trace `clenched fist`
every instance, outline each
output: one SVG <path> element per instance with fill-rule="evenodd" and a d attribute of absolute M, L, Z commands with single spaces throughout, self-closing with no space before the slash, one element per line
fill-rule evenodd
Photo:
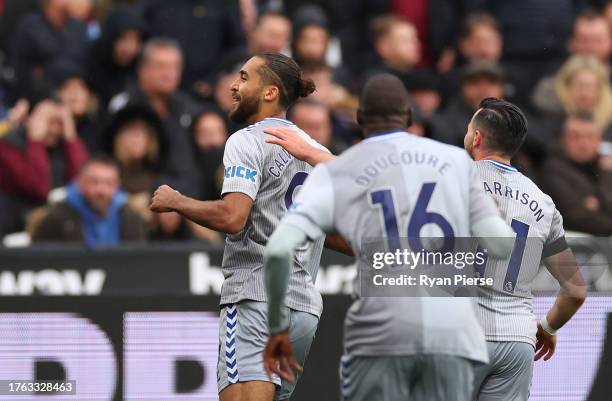
<path fill-rule="evenodd" d="M 173 212 L 175 208 L 177 200 L 181 195 L 178 191 L 173 189 L 167 185 L 162 185 L 155 191 L 152 197 L 150 205 L 150 209 L 155 212 L 160 213 Z"/>

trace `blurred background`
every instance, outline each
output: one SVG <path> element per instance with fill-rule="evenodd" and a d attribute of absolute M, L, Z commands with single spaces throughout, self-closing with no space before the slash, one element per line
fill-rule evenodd
<path fill-rule="evenodd" d="M 290 108 L 288 117 L 336 155 L 362 139 L 355 119 L 359 90 L 370 75 L 385 71 L 399 76 L 410 93 L 414 117 L 411 133 L 462 147 L 467 124 L 483 97 L 502 97 L 518 104 L 529 116 L 528 138 L 513 163 L 552 197 L 576 243 L 592 291 L 605 292 L 590 299 L 560 341 L 559 354 L 543 369 L 536 364 L 532 400 L 585 400 L 596 375 L 605 336 L 605 315 L 612 310 L 612 276 L 610 272 L 612 224 L 612 0 L 261 0 L 0 0 L 0 297 L 0 356 L 4 362 L 0 379 L 23 377 L 78 377 L 82 399 L 216 400 L 214 378 L 217 344 L 216 302 L 223 277 L 219 269 L 224 239 L 220 234 L 191 224 L 175 213 L 154 215 L 147 208 L 152 191 L 163 182 L 198 200 L 218 199 L 223 176 L 222 155 L 227 137 L 240 128 L 226 117 L 232 103 L 230 87 L 243 63 L 254 54 L 271 50 L 292 56 L 317 86 L 317 92 Z M 337 399 L 337 363 L 341 348 L 341 327 L 354 269 L 351 259 L 325 252 L 317 283 L 329 304 L 311 360 L 318 371 L 307 370 L 294 399 Z M 538 291 L 555 291 L 555 282 L 544 270 L 534 285 Z M 9 359 L 17 343 L 29 347 L 24 357 Z M 536 311 L 549 304 L 553 298 L 537 298 Z M 67 337 L 56 347 L 49 347 L 62 332 Z M 48 351 L 66 346 L 74 352 Z"/>

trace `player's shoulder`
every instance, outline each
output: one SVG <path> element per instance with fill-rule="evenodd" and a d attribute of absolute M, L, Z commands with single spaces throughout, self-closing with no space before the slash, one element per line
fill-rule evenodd
<path fill-rule="evenodd" d="M 252 124 L 241 129 L 237 131 L 230 135 L 226 143 L 226 148 L 239 148 L 254 147 L 260 150 L 263 148 L 263 143 L 262 136 L 257 128 L 257 124 Z"/>
<path fill-rule="evenodd" d="M 556 206 L 552 198 L 546 193 L 530 178 L 522 173 L 518 172 L 518 175 L 521 182 L 521 186 L 525 189 L 530 190 L 532 194 L 537 194 L 537 196 L 551 208 L 556 209 Z"/>
<path fill-rule="evenodd" d="M 512 178 L 515 185 L 519 186 L 522 191 L 529 193 L 532 197 L 536 197 L 546 204 L 553 208 L 555 208 L 554 200 L 546 193 L 529 177 L 515 169 L 512 171 L 503 171 L 499 169 L 504 167 L 500 167 L 487 160 L 480 160 L 475 162 L 478 170 L 483 171 L 492 171 L 498 174 L 509 174 Z"/>

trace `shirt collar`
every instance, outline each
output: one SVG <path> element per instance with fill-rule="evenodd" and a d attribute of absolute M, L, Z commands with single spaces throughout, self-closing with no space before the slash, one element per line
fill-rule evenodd
<path fill-rule="evenodd" d="M 512 165 L 497 161 L 488 159 L 483 160 L 492 164 L 496 167 L 505 171 L 514 172 L 518 172 L 518 170 L 514 167 Z"/>

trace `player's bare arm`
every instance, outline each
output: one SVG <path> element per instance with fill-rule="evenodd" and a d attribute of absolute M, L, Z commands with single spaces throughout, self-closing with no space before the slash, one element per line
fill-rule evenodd
<path fill-rule="evenodd" d="M 316 148 L 311 145 L 295 131 L 289 128 L 284 128 L 281 127 L 277 128 L 266 129 L 265 132 L 273 137 L 266 139 L 266 142 L 278 145 L 282 147 L 293 156 L 298 159 L 306 162 L 312 166 L 330 161 L 336 158 L 336 156 L 323 150 Z"/>
<path fill-rule="evenodd" d="M 182 215 L 186 218 L 202 226 L 218 231 L 231 234 L 239 232 L 245 227 L 252 207 L 253 201 L 250 197 L 242 193 L 235 192 L 226 194 L 221 200 L 211 201 L 201 201 L 182 195 L 177 191 L 166 185 L 162 185 L 154 193 L 150 205 L 150 209 L 155 212 L 161 213 L 175 211 Z"/>
<path fill-rule="evenodd" d="M 587 291 L 585 283 L 572 252 L 569 248 L 565 250 L 549 257 L 545 258 L 544 262 L 547 268 L 559 283 L 561 287 L 554 305 L 548 312 L 545 318 L 538 322 L 536 353 L 534 360 L 538 360 L 543 357 L 544 361 L 548 360 L 554 355 L 556 343 L 556 331 L 566 324 L 577 311 L 585 301 Z"/>

